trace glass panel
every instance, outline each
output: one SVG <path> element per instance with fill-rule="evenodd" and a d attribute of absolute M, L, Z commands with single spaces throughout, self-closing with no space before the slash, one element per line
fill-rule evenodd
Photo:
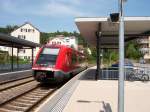
<path fill-rule="evenodd" d="M 54 65 L 55 65 L 57 57 L 59 52 L 59 48 L 43 48 L 43 50 L 40 55 L 37 61 L 37 64 L 41 64 L 45 66 Z"/>

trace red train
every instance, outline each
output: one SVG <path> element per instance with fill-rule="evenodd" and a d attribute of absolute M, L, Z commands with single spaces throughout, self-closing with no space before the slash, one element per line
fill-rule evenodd
<path fill-rule="evenodd" d="M 72 76 L 73 75 L 78 73 L 87 67 L 87 65 L 85 62 L 86 57 L 85 56 L 84 54 L 77 51 L 71 48 L 65 46 L 59 45 L 48 45 L 48 44 L 42 47 L 41 47 L 37 55 L 32 67 L 33 73 L 34 78 L 38 81 L 41 82 L 61 82 L 66 79 Z"/>

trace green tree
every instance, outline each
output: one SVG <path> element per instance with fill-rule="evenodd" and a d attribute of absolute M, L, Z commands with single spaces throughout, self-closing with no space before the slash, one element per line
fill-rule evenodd
<path fill-rule="evenodd" d="M 108 65 L 108 64 L 112 64 L 112 63 L 117 61 L 119 58 L 118 50 L 114 49 L 105 49 L 103 53 L 103 58 L 104 62 Z"/>
<path fill-rule="evenodd" d="M 48 43 L 49 37 L 48 33 L 42 32 L 41 31 L 40 42 L 42 44 L 46 44 L 47 41 Z"/>
<path fill-rule="evenodd" d="M 17 25 L 11 26 L 13 25 L 7 25 L 6 27 L 2 28 L 0 28 L 0 33 L 10 34 L 13 30 L 18 28 L 18 26 Z"/>
<path fill-rule="evenodd" d="M 128 42 L 125 48 L 125 54 L 126 58 L 135 59 L 139 59 L 142 55 L 139 50 L 140 47 L 138 43 L 136 42 L 138 41 L 133 40 L 135 41 L 132 41 Z"/>
<path fill-rule="evenodd" d="M 56 32 L 44 33 L 46 32 L 41 32 L 40 43 L 43 44 L 47 43 L 47 42 L 49 39 L 54 37 L 58 35 L 71 36 L 75 36 L 78 40 L 78 44 L 81 45 L 85 46 L 85 48 L 87 44 L 83 37 L 78 33 L 75 31 L 72 33 L 73 32 L 62 31 L 64 32 L 57 31 Z"/>
<path fill-rule="evenodd" d="M 8 34 L 12 32 L 14 30 L 18 28 L 18 26 L 17 25 L 11 26 L 13 25 L 8 25 L 6 26 L 7 32 Z"/>

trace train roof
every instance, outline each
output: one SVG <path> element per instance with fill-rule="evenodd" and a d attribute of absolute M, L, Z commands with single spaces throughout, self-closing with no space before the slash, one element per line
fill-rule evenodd
<path fill-rule="evenodd" d="M 77 50 L 67 46 L 63 45 L 59 45 L 55 44 L 56 45 L 49 44 L 47 44 L 42 47 L 47 47 L 60 48 L 68 48 L 73 50 L 74 51 L 78 52 L 80 54 L 85 54 L 81 52 L 80 52 Z"/>
<path fill-rule="evenodd" d="M 54 44 L 56 45 L 49 44 L 43 45 L 46 47 L 59 47 L 57 48 L 64 47 L 68 47 L 64 45 L 60 45 Z"/>

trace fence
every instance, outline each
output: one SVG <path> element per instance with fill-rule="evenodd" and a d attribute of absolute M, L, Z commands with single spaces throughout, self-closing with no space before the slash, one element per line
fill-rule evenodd
<path fill-rule="evenodd" d="M 13 69 L 16 70 L 22 70 L 29 69 L 33 66 L 30 64 L 22 64 L 16 65 L 18 64 L 13 64 Z M 4 71 L 11 70 L 11 64 L 0 64 L 0 71 Z"/>
<path fill-rule="evenodd" d="M 108 68 L 103 68 L 101 71 L 101 76 L 100 76 L 102 80 L 118 80 L 119 76 L 119 68 L 117 67 L 112 67 Z M 130 73 L 134 71 L 134 72 L 139 73 L 148 74 L 150 78 L 150 67 L 148 66 L 135 66 L 133 67 L 125 67 L 125 74 L 124 79 L 127 80 L 128 80 L 128 78 L 130 74 Z"/>

